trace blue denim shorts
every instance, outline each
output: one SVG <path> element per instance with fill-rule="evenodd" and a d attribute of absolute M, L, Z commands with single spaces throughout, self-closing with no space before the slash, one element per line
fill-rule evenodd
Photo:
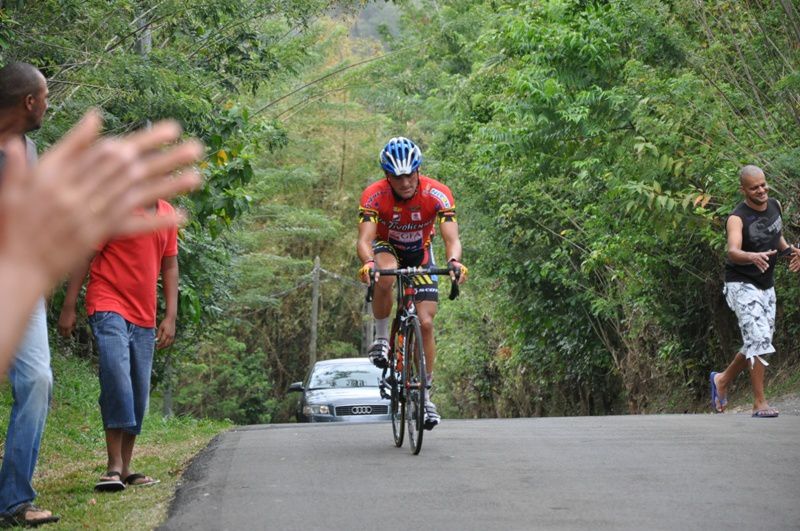
<path fill-rule="evenodd" d="M 115 312 L 96 312 L 88 318 L 99 350 L 100 405 L 104 428 L 109 429 L 122 429 L 137 436 L 141 431 L 143 418 L 148 405 L 152 365 L 155 345 L 156 328 L 144 328 L 131 323 Z"/>

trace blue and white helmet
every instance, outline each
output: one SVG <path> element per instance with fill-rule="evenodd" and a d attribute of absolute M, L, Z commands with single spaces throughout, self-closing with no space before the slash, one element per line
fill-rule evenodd
<path fill-rule="evenodd" d="M 383 169 L 395 175 L 405 175 L 414 172 L 420 165 L 422 161 L 422 155 L 420 149 L 414 142 L 407 138 L 403 137 L 396 137 L 389 140 L 383 149 L 380 154 L 380 162 Z"/>

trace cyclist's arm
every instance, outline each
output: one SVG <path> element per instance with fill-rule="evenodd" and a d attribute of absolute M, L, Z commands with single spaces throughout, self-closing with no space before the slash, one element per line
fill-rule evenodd
<path fill-rule="evenodd" d="M 363 265 L 374 258 L 372 244 L 376 237 L 377 233 L 377 224 L 369 221 L 363 221 L 359 224 L 359 228 L 357 244 L 357 253 Z"/>
<path fill-rule="evenodd" d="M 370 269 L 374 270 L 375 266 L 374 261 L 374 255 L 372 245 L 377 233 L 377 223 L 370 221 L 362 220 L 359 224 L 359 231 L 357 243 L 357 253 L 363 265 L 359 272 L 360 281 L 366 284 L 370 283 L 369 273 Z M 376 273 L 375 282 L 378 278 Z"/>
<path fill-rule="evenodd" d="M 445 257 L 447 261 L 453 258 L 460 262 L 462 255 L 462 248 L 459 235 L 457 222 L 445 222 L 440 224 L 440 231 L 444 242 L 445 250 Z"/>
<path fill-rule="evenodd" d="M 440 231 L 445 247 L 445 255 L 448 262 L 452 259 L 460 263 L 462 254 L 462 248 L 459 235 L 457 222 L 453 221 L 440 223 Z M 462 284 L 467 280 L 466 268 L 462 266 L 462 273 L 458 279 L 458 284 Z M 455 278 L 453 273 L 451 271 L 451 278 Z"/>

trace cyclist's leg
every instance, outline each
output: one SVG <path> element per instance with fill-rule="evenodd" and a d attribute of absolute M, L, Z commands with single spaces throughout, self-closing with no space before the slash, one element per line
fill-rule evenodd
<path fill-rule="evenodd" d="M 425 351 L 427 379 L 429 385 L 432 381 L 436 351 L 434 328 L 434 320 L 438 307 L 438 278 L 434 276 L 422 276 L 414 278 L 415 294 L 415 301 L 422 332 L 423 346 Z M 421 265 L 425 267 L 436 267 L 432 254 L 428 248 L 421 257 Z"/>
<path fill-rule="evenodd" d="M 389 340 L 389 324 L 391 311 L 393 303 L 392 290 L 394 283 L 394 276 L 380 277 L 374 288 L 372 305 L 373 315 L 375 319 L 376 327 L 375 339 L 369 349 L 370 360 L 379 368 L 385 368 L 388 362 Z M 397 267 L 398 261 L 393 247 L 385 242 L 377 241 L 372 244 L 376 269 L 389 269 Z"/>
<path fill-rule="evenodd" d="M 391 276 L 384 276 L 380 278 L 375 286 L 372 305 L 374 318 L 379 319 L 389 318 L 393 303 L 393 289 L 395 278 Z M 376 241 L 373 245 L 375 264 L 376 269 L 390 269 L 398 267 L 398 260 L 395 249 L 389 243 L 381 241 Z"/>
<path fill-rule="evenodd" d="M 433 321 L 437 310 L 438 304 L 434 301 L 420 301 L 416 303 L 417 313 L 420 322 L 423 347 L 425 351 L 426 377 L 428 388 L 426 395 L 425 410 L 425 429 L 431 430 L 441 422 L 441 418 L 434 403 L 431 398 L 434 367 L 434 363 L 436 355 L 436 350 Z"/>
<path fill-rule="evenodd" d="M 438 303 L 435 301 L 425 300 L 416 302 L 417 313 L 419 318 L 422 333 L 423 345 L 425 352 L 426 369 L 428 384 L 432 383 L 432 377 L 434 370 L 434 365 L 436 354 L 436 348 L 434 332 L 434 319 L 438 309 Z"/>
<path fill-rule="evenodd" d="M 432 401 L 431 396 L 434 367 L 436 355 L 436 348 L 434 330 L 434 320 L 438 307 L 438 280 L 436 276 L 429 277 L 416 277 L 414 281 L 416 290 L 415 295 L 417 314 L 420 322 L 421 332 L 425 354 L 426 370 L 427 376 L 426 381 L 429 387 L 426 398 L 425 411 L 425 428 L 429 430 L 439 424 L 441 420 L 435 405 Z M 421 265 L 425 266 L 436 267 L 432 256 L 427 249 Z"/>

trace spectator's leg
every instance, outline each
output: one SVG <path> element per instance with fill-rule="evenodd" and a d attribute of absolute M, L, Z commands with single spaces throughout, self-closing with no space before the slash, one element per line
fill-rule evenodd
<path fill-rule="evenodd" d="M 121 472 L 123 465 L 123 456 L 122 452 L 123 430 L 119 429 L 105 428 L 105 434 L 107 449 L 107 465 L 106 470 L 110 472 L 112 471 Z"/>
<path fill-rule="evenodd" d="M 133 472 L 130 465 L 136 438 L 141 431 L 144 417 L 148 408 L 151 378 L 156 332 L 155 328 L 145 328 L 127 322 L 130 343 L 131 371 L 130 376 L 133 394 L 133 402 L 135 425 L 125 430 L 122 436 L 123 477 L 126 477 Z"/>
<path fill-rule="evenodd" d="M 724 399 L 727 399 L 728 389 L 735 379 L 748 365 L 747 359 L 741 352 L 737 352 L 734 358 L 724 371 L 716 375 L 715 382 L 719 396 Z"/>
<path fill-rule="evenodd" d="M 0 513 L 10 513 L 22 503 L 32 502 L 36 495 L 31 483 L 38 456 L 41 439 L 44 429 L 50 401 L 52 385 L 52 372 L 50 366 L 50 353 L 47 338 L 46 317 L 43 300 L 37 304 L 9 374 L 13 400 L 0 473 Z"/>
<path fill-rule="evenodd" d="M 769 409 L 769 405 L 766 399 L 764 389 L 765 367 L 758 359 L 755 359 L 750 371 L 750 376 L 754 400 L 753 411 Z"/>
<path fill-rule="evenodd" d="M 123 430 L 136 426 L 133 399 L 133 390 L 131 382 L 131 363 L 130 342 L 126 322 L 120 315 L 113 312 L 97 312 L 91 316 L 90 321 L 99 352 L 100 406 L 106 437 L 108 459 L 107 470 L 122 473 L 124 464 L 122 450 Z"/>

